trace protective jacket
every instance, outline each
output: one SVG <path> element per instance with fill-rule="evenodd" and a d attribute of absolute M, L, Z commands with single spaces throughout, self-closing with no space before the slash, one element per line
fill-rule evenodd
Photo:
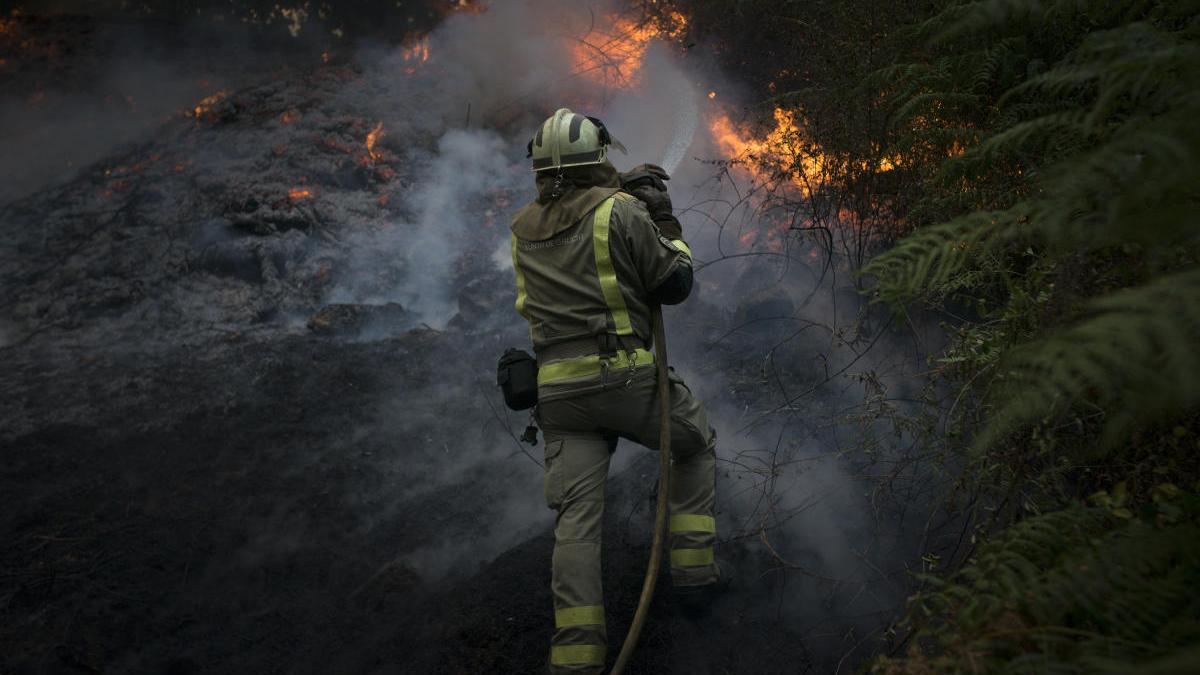
<path fill-rule="evenodd" d="M 607 656 L 607 633 L 601 574 L 601 547 L 605 484 L 611 455 L 620 437 L 657 449 L 661 420 L 654 355 L 651 351 L 651 303 L 675 304 L 687 297 L 692 285 L 691 253 L 682 239 L 668 239 L 638 199 L 620 191 L 616 170 L 607 162 L 538 173 L 539 199 L 519 211 L 512 222 L 512 254 L 518 294 L 515 308 L 527 319 L 539 364 L 536 417 L 545 435 L 545 495 L 547 506 L 557 511 L 551 580 L 555 629 L 548 658 L 549 671 L 556 675 L 602 674 Z M 715 436 L 702 406 L 679 376 L 671 373 L 669 386 L 673 465 L 669 491 L 672 583 L 678 588 L 701 587 L 715 582 L 720 574 L 714 561 Z M 668 212 L 658 221 L 678 224 Z"/>
<path fill-rule="evenodd" d="M 516 310 L 530 323 L 530 334 L 539 362 L 539 401 L 598 389 L 616 371 L 653 365 L 653 355 L 646 349 L 652 342 L 650 303 L 675 304 L 687 298 L 692 286 L 691 251 L 682 239 L 671 240 L 662 235 L 641 201 L 619 190 L 616 170 L 607 162 L 589 167 L 577 167 L 556 180 L 554 175 L 538 175 L 539 199 L 516 212 L 512 224 L 512 255 L 517 287 Z"/>

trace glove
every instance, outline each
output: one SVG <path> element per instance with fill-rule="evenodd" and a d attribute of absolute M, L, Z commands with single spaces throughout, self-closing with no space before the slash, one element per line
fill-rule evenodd
<path fill-rule="evenodd" d="M 631 189 L 647 185 L 651 186 L 662 192 L 668 191 L 664 182 L 670 179 L 669 174 L 661 167 L 651 164 L 642 164 L 626 172 L 619 174 L 621 188 L 627 191 Z"/>
<path fill-rule="evenodd" d="M 642 164 L 629 171 L 620 174 L 621 189 L 635 197 L 645 204 L 650 215 L 664 236 L 670 239 L 682 239 L 682 230 L 678 221 L 672 214 L 673 206 L 664 181 L 670 178 L 666 171 L 657 165 L 649 164 Z"/>

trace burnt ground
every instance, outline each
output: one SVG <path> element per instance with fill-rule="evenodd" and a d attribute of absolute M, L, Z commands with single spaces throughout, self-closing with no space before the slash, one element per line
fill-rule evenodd
<path fill-rule="evenodd" d="M 448 378 L 479 379 L 470 359 L 445 359 L 467 347 L 459 336 L 422 331 L 366 344 L 339 344 L 311 336 L 259 341 L 233 339 L 212 349 L 174 354 L 150 370 L 116 360 L 92 364 L 72 382 L 55 371 L 21 374 L 43 385 L 30 394 L 70 405 L 71 400 L 118 400 L 125 389 L 153 405 L 98 404 L 93 423 L 49 424 L 5 442 L 1 482 L 5 499 L 0 618 L 4 672 L 443 672 L 447 673 L 538 672 L 550 630 L 548 564 L 553 539 L 546 527 L 529 528 L 527 538 L 478 567 L 431 580 L 401 561 L 406 554 L 438 541 L 478 542 L 493 519 L 483 510 L 517 460 L 510 455 L 468 470 L 447 485 L 390 503 L 386 517 L 364 518 L 360 501 L 429 481 L 433 463 L 454 467 L 455 457 L 439 440 L 458 437 L 454 413 L 396 418 L 394 425 L 377 425 L 378 400 L 394 394 L 397 381 L 418 400 Z M 669 595 L 659 593 L 632 672 L 797 672 L 804 649 L 782 626 L 741 619 L 735 598 L 701 628 L 673 615 Z M 650 461 L 636 465 L 611 485 L 605 566 L 611 636 L 622 636 L 638 594 L 647 549 Z"/>
<path fill-rule="evenodd" d="M 148 126 L 144 119 L 121 131 L 137 140 L 90 148 L 54 181 L 0 207 L 0 496 L 0 673 L 206 673 L 283 672 L 528 673 L 541 671 L 551 628 L 549 588 L 550 517 L 541 500 L 540 469 L 510 435 L 524 420 L 501 413 L 492 371 L 497 353 L 523 339 L 511 308 L 511 279 L 491 262 L 507 214 L 520 202 L 508 184 L 486 185 L 458 205 L 476 230 L 446 235 L 453 253 L 447 260 L 412 257 L 407 229 L 421 227 L 422 168 L 437 164 L 436 127 L 404 128 L 405 117 L 429 103 L 381 73 L 324 54 L 315 65 L 270 63 L 253 83 L 207 84 L 203 97 Z M 770 579 L 748 594 L 732 593 L 703 625 L 675 616 L 663 582 L 630 672 L 795 673 L 810 659 L 802 638 L 753 599 L 771 591 Z M 638 596 L 648 550 L 654 459 L 646 455 L 610 482 L 605 565 L 611 651 L 614 657 Z M 55 48 L 6 54 L 9 82 L 43 78 L 77 88 L 93 73 Z M 104 36 L 104 27 L 79 16 L 56 21 L 17 17 L 5 26 L 12 44 L 76 45 L 80 34 Z M 392 297 L 415 279 L 414 261 L 431 267 L 450 289 L 439 331 Z M 41 82 L 4 101 L 35 122 L 47 97 L 34 91 Z M 363 141 L 382 121 L 389 133 L 370 149 Z"/>
<path fill-rule="evenodd" d="M 532 192 L 524 156 L 524 130 L 540 113 L 515 106 L 505 90 L 494 115 L 470 114 L 443 87 L 462 82 L 389 48 L 229 49 L 209 32 L 193 50 L 168 35 L 152 57 L 188 54 L 174 69 L 200 68 L 185 87 L 163 89 L 174 72 L 133 70 L 139 97 L 107 97 L 102 47 L 130 41 L 88 17 L 16 17 L 3 24 L 0 82 L 0 119 L 38 133 L 1 137 L 0 167 L 13 179 L 0 196 L 0 673 L 536 673 L 542 670 L 553 620 L 548 586 L 552 519 L 542 500 L 540 452 L 516 441 L 525 418 L 505 411 L 494 385 L 495 360 L 505 347 L 527 344 L 505 258 L 508 217 Z M 807 279 L 804 294 L 778 282 L 783 272 L 755 263 L 708 269 L 685 310 L 667 314 L 673 355 L 719 422 L 718 518 L 736 586 L 699 624 L 674 612 L 664 576 L 630 673 L 781 673 L 846 671 L 874 651 L 909 591 L 909 568 L 946 533 L 914 503 L 924 484 L 910 479 L 910 493 L 855 483 L 838 463 L 864 428 L 887 475 L 916 476 L 916 464 L 880 449 L 909 439 L 875 422 L 911 392 L 886 389 L 868 353 L 884 330 L 829 321 L 828 296 L 854 309 L 854 289 L 825 293 L 818 270 L 793 270 Z M 624 443 L 610 485 L 604 561 L 610 654 L 614 658 L 637 600 L 648 552 L 655 458 Z M 751 435 L 732 434 L 740 424 L 766 419 Z M 864 389 L 878 409 L 861 408 Z"/>

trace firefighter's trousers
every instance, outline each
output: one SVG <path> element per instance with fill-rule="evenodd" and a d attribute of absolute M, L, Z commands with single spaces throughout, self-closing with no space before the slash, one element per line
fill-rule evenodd
<path fill-rule="evenodd" d="M 601 576 L 601 537 L 606 481 L 611 453 L 619 436 L 656 450 L 659 445 L 660 410 L 654 366 L 639 367 L 631 379 L 621 377 L 600 391 L 539 403 L 538 417 L 545 436 L 545 494 L 548 505 L 557 512 L 552 570 L 552 585 L 556 626 L 549 658 L 551 673 L 602 673 L 607 645 Z M 715 467 L 715 436 L 703 409 L 680 378 L 671 373 L 672 473 L 670 484 L 670 564 L 672 581 L 675 586 L 703 585 L 717 581 L 718 572 L 713 560 Z"/>

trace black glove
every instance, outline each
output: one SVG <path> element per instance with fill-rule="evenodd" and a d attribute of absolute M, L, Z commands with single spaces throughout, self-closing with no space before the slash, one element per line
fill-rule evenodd
<path fill-rule="evenodd" d="M 667 191 L 664 181 L 670 179 L 669 174 L 661 167 L 651 164 L 643 164 L 619 175 L 621 188 L 626 191 L 643 186 L 651 186 L 661 192 Z"/>
<path fill-rule="evenodd" d="M 629 171 L 620 174 L 621 189 L 642 201 L 646 206 L 651 217 L 659 227 L 661 233 L 669 239 L 682 239 L 682 230 L 678 221 L 672 214 L 673 206 L 664 181 L 670 178 L 666 171 L 657 165 L 649 164 L 642 164 Z"/>

